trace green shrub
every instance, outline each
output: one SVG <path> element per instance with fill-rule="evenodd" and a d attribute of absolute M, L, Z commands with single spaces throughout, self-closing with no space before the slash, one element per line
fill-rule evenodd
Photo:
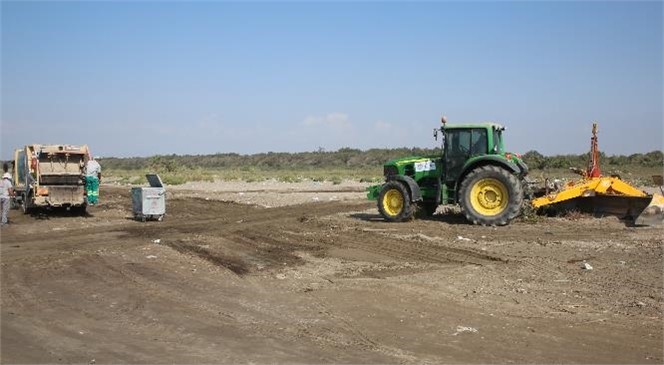
<path fill-rule="evenodd" d="M 178 183 L 189 181 L 214 181 L 214 179 L 256 182 L 271 179 L 288 182 L 297 182 L 307 179 L 317 182 L 329 181 L 339 183 L 344 180 L 377 183 L 382 181 L 382 167 L 385 162 L 394 158 L 416 155 L 440 155 L 440 149 L 403 148 L 362 150 L 349 148 L 343 148 L 336 151 L 326 151 L 322 149 L 312 152 L 290 153 L 276 153 L 272 152 L 249 155 L 230 153 L 207 155 L 163 155 L 148 157 L 114 158 L 102 158 L 100 162 L 104 168 L 105 176 L 115 177 L 122 183 L 142 184 L 146 182 L 144 176 L 147 172 L 160 174 L 165 182 Z M 661 174 L 664 167 L 664 156 L 661 150 L 643 154 L 634 154 L 627 156 L 608 156 L 601 154 L 600 160 L 605 175 L 610 175 L 610 171 L 619 171 L 622 178 L 640 179 L 640 183 L 652 185 L 651 175 Z M 529 151 L 522 156 L 531 169 L 531 176 L 537 176 L 578 179 L 578 175 L 568 172 L 568 167 L 586 168 L 589 154 L 545 156 L 536 151 Z"/>

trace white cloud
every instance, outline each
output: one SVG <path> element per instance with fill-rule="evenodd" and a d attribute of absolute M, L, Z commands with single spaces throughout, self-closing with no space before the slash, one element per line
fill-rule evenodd
<path fill-rule="evenodd" d="M 379 131 L 388 131 L 392 129 L 393 127 L 394 126 L 390 123 L 379 120 L 374 123 L 374 129 L 378 130 Z"/>
<path fill-rule="evenodd" d="M 308 116 L 303 120 L 302 124 L 306 126 L 326 126 L 343 128 L 351 126 L 348 114 L 339 112 L 333 112 L 335 113 L 330 113 L 324 116 Z"/>

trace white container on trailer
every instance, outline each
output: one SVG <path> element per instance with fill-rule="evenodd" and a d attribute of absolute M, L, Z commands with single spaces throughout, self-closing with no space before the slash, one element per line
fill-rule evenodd
<path fill-rule="evenodd" d="M 149 219 L 155 219 L 159 221 L 163 220 L 165 213 L 165 189 L 161 180 L 157 174 L 146 174 L 146 177 L 151 187 L 136 187 L 132 188 L 132 201 L 134 218 L 138 220 L 145 221 Z"/>

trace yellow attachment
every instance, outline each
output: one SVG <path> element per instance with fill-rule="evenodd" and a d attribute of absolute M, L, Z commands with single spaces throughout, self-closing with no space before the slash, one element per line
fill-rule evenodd
<path fill-rule="evenodd" d="M 385 212 L 391 216 L 395 216 L 399 215 L 404 208 L 404 197 L 401 192 L 397 189 L 394 188 L 387 191 L 384 195 L 382 203 Z"/>
<path fill-rule="evenodd" d="M 570 182 L 565 188 L 558 192 L 534 199 L 531 203 L 534 208 L 539 208 L 546 205 L 554 204 L 576 198 L 581 197 L 589 197 L 597 195 L 632 197 L 647 197 L 648 195 L 641 190 L 637 189 L 618 178 L 612 177 L 600 177 L 579 181 L 581 182 Z"/>
<path fill-rule="evenodd" d="M 486 178 L 478 181 L 472 186 L 471 191 L 470 202 L 473 209 L 480 214 L 486 216 L 494 216 L 500 214 L 507 208 L 508 202 L 508 194 L 506 186 L 498 180 L 491 178 Z"/>
<path fill-rule="evenodd" d="M 636 217 L 635 223 L 636 225 L 655 226 L 664 224 L 664 196 L 658 194 L 654 194 L 652 199 L 649 204 L 637 218 Z"/>

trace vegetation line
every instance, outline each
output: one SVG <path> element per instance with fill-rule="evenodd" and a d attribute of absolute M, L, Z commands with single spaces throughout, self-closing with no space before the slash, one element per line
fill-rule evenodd
<path fill-rule="evenodd" d="M 144 181 L 144 172 L 158 172 L 165 183 L 173 185 L 191 181 L 238 180 L 251 182 L 272 179 L 289 182 L 294 182 L 306 180 L 340 182 L 344 180 L 367 182 L 377 182 L 382 180 L 382 165 L 390 159 L 416 155 L 433 156 L 440 155 L 440 149 L 406 148 L 361 150 L 349 148 L 343 148 L 336 151 L 323 151 L 292 153 L 275 153 L 271 152 L 248 155 L 242 155 L 234 153 L 222 153 L 207 155 L 161 155 L 149 157 L 138 157 L 124 158 L 106 157 L 101 160 L 107 174 L 127 183 L 140 183 Z M 618 174 L 627 179 L 637 179 L 637 183 L 650 185 L 650 175 L 661 174 L 664 167 L 664 155 L 662 151 L 653 151 L 645 154 L 619 155 L 608 156 L 601 153 L 602 170 L 606 174 Z M 566 171 L 570 167 L 584 168 L 587 163 L 589 154 L 545 156 L 536 151 L 529 151 L 522 157 L 531 170 L 532 174 L 565 178 L 575 176 Z"/>

